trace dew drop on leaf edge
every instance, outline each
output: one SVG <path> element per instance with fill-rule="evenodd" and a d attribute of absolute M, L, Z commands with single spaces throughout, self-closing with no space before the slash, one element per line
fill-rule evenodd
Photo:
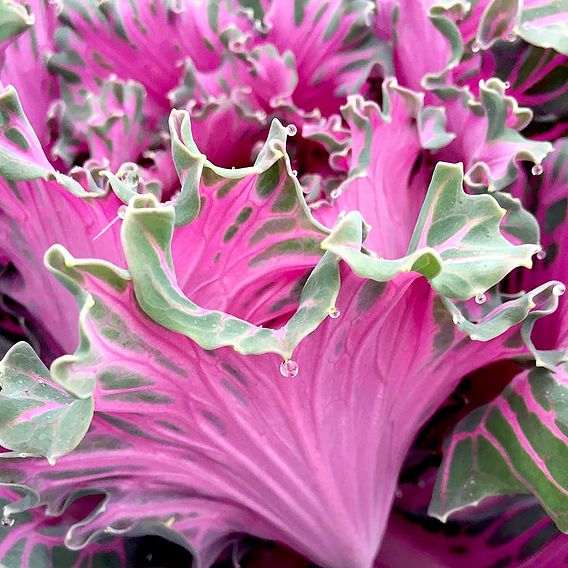
<path fill-rule="evenodd" d="M 486 299 L 486 295 L 484 293 L 480 293 L 475 296 L 475 302 L 480 305 L 485 303 L 487 298 Z"/>
<path fill-rule="evenodd" d="M 538 176 L 542 174 L 543 172 L 543 168 L 541 164 L 536 164 L 532 167 L 531 172 L 533 175 Z"/>
<path fill-rule="evenodd" d="M 294 124 L 290 124 L 286 127 L 287 135 L 290 136 L 295 136 L 297 132 L 297 128 Z"/>
<path fill-rule="evenodd" d="M 10 527 L 14 525 L 15 520 L 7 516 L 3 516 L 1 522 L 2 526 L 6 527 Z"/>
<path fill-rule="evenodd" d="M 280 373 L 283 377 L 291 379 L 297 376 L 299 368 L 298 364 L 294 361 L 290 359 L 290 360 L 283 361 L 280 365 Z"/>
<path fill-rule="evenodd" d="M 339 318 L 341 314 L 340 310 L 336 307 L 333 307 L 329 309 L 328 314 L 330 318 L 335 319 Z"/>
<path fill-rule="evenodd" d="M 566 290 L 566 288 L 564 284 L 557 284 L 553 287 L 552 292 L 553 294 L 557 296 L 560 296 L 564 294 Z"/>

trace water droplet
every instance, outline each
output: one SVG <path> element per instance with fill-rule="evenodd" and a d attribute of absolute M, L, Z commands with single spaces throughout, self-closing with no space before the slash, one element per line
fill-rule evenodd
<path fill-rule="evenodd" d="M 513 43 L 514 42 L 517 40 L 517 35 L 515 32 L 511 31 L 506 37 L 506 41 Z"/>
<path fill-rule="evenodd" d="M 127 206 L 126 205 L 122 205 L 120 206 L 119 206 L 117 215 L 119 219 L 124 219 L 126 214 L 127 208 Z"/>
<path fill-rule="evenodd" d="M 485 303 L 487 298 L 486 299 L 486 295 L 484 293 L 480 293 L 475 296 L 475 302 L 480 305 Z"/>
<path fill-rule="evenodd" d="M 6 515 L 5 514 L 2 518 L 1 522 L 2 526 L 6 527 L 10 527 L 14 525 L 15 521 L 15 520 L 11 518 Z"/>
<path fill-rule="evenodd" d="M 481 46 L 478 41 L 474 41 L 471 46 L 471 51 L 474 53 L 480 52 Z"/>
<path fill-rule="evenodd" d="M 545 250 L 544 249 L 540 249 L 536 254 L 537 259 L 542 260 L 544 260 L 545 259 L 547 254 Z"/>
<path fill-rule="evenodd" d="M 336 307 L 332 307 L 328 312 L 329 317 L 333 319 L 335 319 L 339 318 L 341 314 L 340 310 Z"/>
<path fill-rule="evenodd" d="M 137 173 L 133 172 L 129 172 L 125 180 L 129 183 L 127 184 L 134 186 L 138 186 L 139 182 L 139 177 Z"/>
<path fill-rule="evenodd" d="M 292 170 L 292 172 L 293 176 L 297 176 L 298 174 L 297 170 Z"/>
<path fill-rule="evenodd" d="M 506 81 L 504 84 L 505 89 L 509 89 L 511 85 L 510 82 Z"/>
<path fill-rule="evenodd" d="M 403 497 L 403 493 L 401 489 L 400 488 L 397 488 L 396 492 L 395 490 L 395 497 L 399 499 Z"/>
<path fill-rule="evenodd" d="M 559 296 L 563 295 L 565 293 L 566 289 L 565 285 L 563 284 L 557 284 L 553 287 L 552 291 L 554 295 Z"/>
<path fill-rule="evenodd" d="M 40 386 L 45 387 L 46 385 L 44 381 L 40 380 L 39 379 L 38 383 Z"/>
<path fill-rule="evenodd" d="M 258 111 L 257 114 L 257 118 L 261 121 L 265 121 L 267 117 L 267 116 L 266 112 L 262 111 Z"/>
<path fill-rule="evenodd" d="M 335 189 L 330 192 L 330 196 L 332 199 L 336 199 L 341 195 L 341 191 L 339 189 Z"/>
<path fill-rule="evenodd" d="M 286 127 L 287 132 L 288 136 L 295 136 L 297 133 L 297 127 L 293 124 L 291 124 Z"/>
<path fill-rule="evenodd" d="M 538 176 L 542 174 L 543 172 L 543 168 L 541 164 L 536 164 L 532 167 L 531 172 L 532 174 Z"/>
<path fill-rule="evenodd" d="M 235 170 L 235 166 L 232 166 L 231 169 L 234 170 Z"/>
<path fill-rule="evenodd" d="M 280 365 L 280 372 L 282 376 L 289 379 L 294 378 L 298 374 L 299 368 L 298 364 L 294 361 L 290 359 L 290 360 L 283 361 Z"/>

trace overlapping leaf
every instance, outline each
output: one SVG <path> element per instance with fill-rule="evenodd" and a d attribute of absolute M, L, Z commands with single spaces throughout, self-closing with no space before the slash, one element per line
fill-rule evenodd
<path fill-rule="evenodd" d="M 361 250 L 363 233 L 361 216 L 355 213 L 347 215 L 322 245 L 343 258 L 359 275 L 379 281 L 383 281 L 400 272 L 414 270 L 430 278 L 433 287 L 448 298 L 468 299 L 483 293 L 499 281 L 516 266 L 531 266 L 531 257 L 539 248 L 535 245 L 513 245 L 499 233 L 499 224 L 504 212 L 493 198 L 487 195 L 470 196 L 462 190 L 462 166 L 438 163 L 409 247 L 409 256 L 396 260 L 374 258 Z"/>
<path fill-rule="evenodd" d="M 487 496 L 529 492 L 535 493 L 560 530 L 566 532 L 568 528 L 566 513 L 568 509 L 568 482 L 564 465 L 568 459 L 568 377 L 564 368 L 560 367 L 554 371 L 534 369 L 517 376 L 499 398 L 476 410 L 458 424 L 447 445 L 444 464 L 440 471 L 429 513 L 444 520 L 454 511 L 479 502 Z"/>
<path fill-rule="evenodd" d="M 5 458 L 17 454 L 22 457 L 35 456 L 45 456 L 50 463 L 55 463 L 55 459 L 73 450 L 83 438 L 90 424 L 93 413 L 93 402 L 91 398 L 77 399 L 53 383 L 48 371 L 30 346 L 24 343 L 18 343 L 7 352 L 0 365 L 0 444 L 14 452 L 0 454 Z"/>

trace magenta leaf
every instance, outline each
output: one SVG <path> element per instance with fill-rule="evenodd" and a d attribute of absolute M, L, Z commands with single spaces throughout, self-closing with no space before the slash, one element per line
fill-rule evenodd
<path fill-rule="evenodd" d="M 455 90 L 446 102 L 446 110 L 448 122 L 448 130 L 456 134 L 455 140 L 440 152 L 441 159 L 452 161 L 463 161 L 466 169 L 465 180 L 468 185 L 478 191 L 486 189 L 490 191 L 503 190 L 518 177 L 517 160 L 532 161 L 537 167 L 552 150 L 551 143 L 531 140 L 518 133 L 532 120 L 532 110 L 519 107 L 515 99 L 505 94 L 505 84 L 497 79 L 491 79 L 486 82 L 479 82 L 479 99 L 475 98 L 468 89 L 462 90 Z"/>
<path fill-rule="evenodd" d="M 332 566 L 368 566 L 375 555 L 384 530 L 401 463 L 417 429 L 454 388 L 461 377 L 480 365 L 524 351 L 504 336 L 488 344 L 472 342 L 455 328 L 447 311 L 425 281 L 411 274 L 400 275 L 386 285 L 346 275 L 335 303 L 341 312 L 339 320 L 329 317 L 297 347 L 293 357 L 299 373 L 293 384 L 279 370 L 281 359 L 273 354 L 244 356 L 227 347 L 207 352 L 190 340 L 159 325 L 140 310 L 128 273 L 99 261 L 78 261 L 53 248 L 47 262 L 78 298 L 81 305 L 82 344 L 76 354 L 58 359 L 50 370 L 56 382 L 80 397 L 94 397 L 96 412 L 89 432 L 75 451 L 59 459 L 53 468 L 35 459 L 6 460 L 5 481 L 28 487 L 50 511 L 63 511 L 71 494 L 105 494 L 104 505 L 69 528 L 64 541 L 73 549 L 86 546 L 100 535 L 139 532 L 163 534 L 194 549 L 205 566 L 209 566 L 232 534 L 246 532 L 287 543 L 320 564 Z M 363 382 L 345 391 L 349 376 L 359 376 Z M 154 209 L 145 213 L 147 223 L 157 218 Z M 172 210 L 164 210 L 173 222 Z"/>
<path fill-rule="evenodd" d="M 349 128 L 348 132 L 340 128 L 339 116 L 323 125 L 324 130 L 306 127 L 308 136 L 314 140 L 325 144 L 330 152 L 330 163 L 333 169 L 345 172 L 345 180 L 330 193 L 331 202 L 323 202 L 316 208 L 314 203 L 314 215 L 330 227 L 334 225 L 339 212 L 356 210 L 363 213 L 367 222 L 376 229 L 369 234 L 367 245 L 382 257 L 391 258 L 404 254 L 417 219 L 427 183 L 423 170 L 416 174 L 414 168 L 424 149 L 436 150 L 448 144 L 454 136 L 445 131 L 445 115 L 443 109 L 438 107 L 425 107 L 423 95 L 398 87 L 393 81 L 383 86 L 383 110 L 374 102 L 366 101 L 357 96 L 352 96 L 342 108 L 342 115 Z"/>
<path fill-rule="evenodd" d="M 0 70 L 0 80 L 4 86 L 11 85 L 18 92 L 23 109 L 32 126 L 35 133 L 43 145 L 47 155 L 53 142 L 50 123 L 53 115 L 52 105 L 59 95 L 57 80 L 47 69 L 43 57 L 53 50 L 55 45 L 55 31 L 57 24 L 57 3 L 41 0 L 27 0 L 24 4 L 10 1 L 2 2 L 6 6 L 12 6 L 25 12 L 24 5 L 31 14 L 27 19 L 30 28 L 7 47 L 4 60 Z"/>

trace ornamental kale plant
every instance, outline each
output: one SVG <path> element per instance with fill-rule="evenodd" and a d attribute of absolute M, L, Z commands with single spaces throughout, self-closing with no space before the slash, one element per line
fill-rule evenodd
<path fill-rule="evenodd" d="M 0 565 L 7 568 L 186 566 L 320 566 L 324 568 L 558 567 L 568 560 L 568 308 L 562 297 L 568 277 L 568 5 L 565 0 L 101 0 L 0 0 L 0 329 L 3 358 L 0 364 Z"/>

